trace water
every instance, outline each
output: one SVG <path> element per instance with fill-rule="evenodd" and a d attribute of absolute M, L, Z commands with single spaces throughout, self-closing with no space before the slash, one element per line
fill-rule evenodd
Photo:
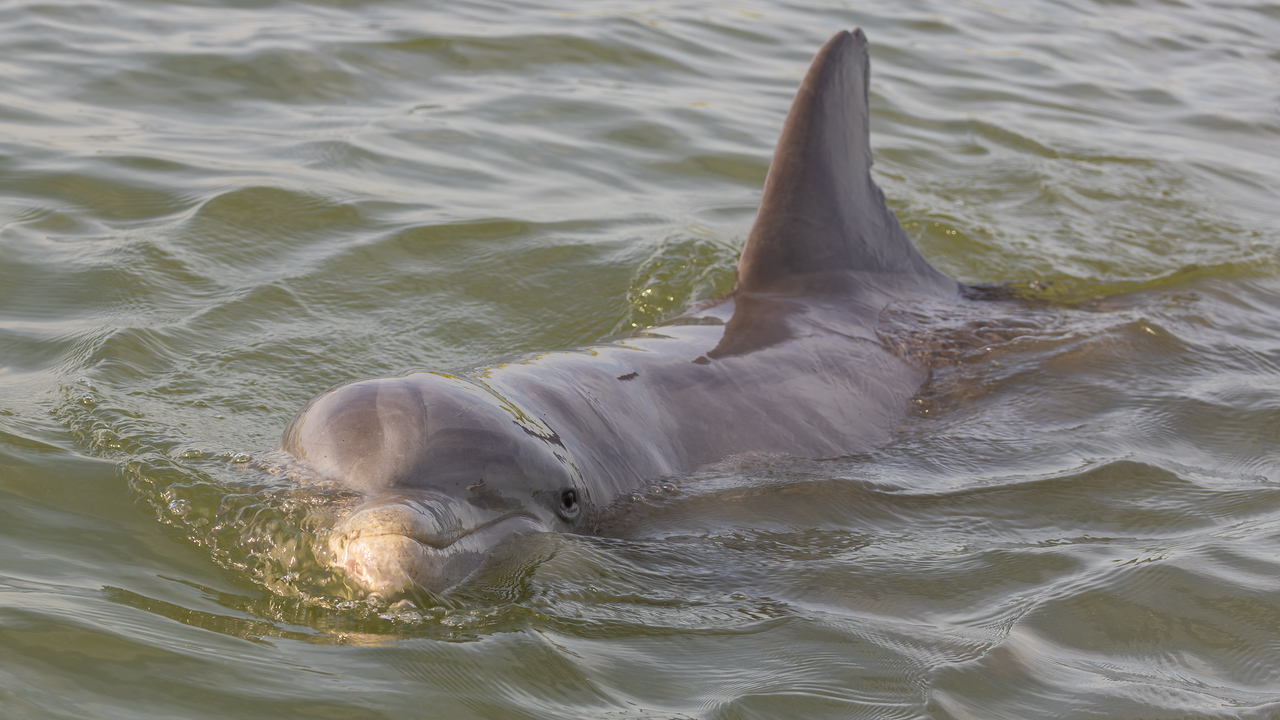
<path fill-rule="evenodd" d="M 910 1 L 887 5 L 478 2 L 433 9 L 408 2 L 17 2 L 0 3 L 0 717 L 211 717 L 1092 718 L 1272 717 L 1280 713 L 1280 202 L 1280 4 L 1199 0 Z M 335 382 L 419 368 L 452 369 L 589 343 L 655 322 L 728 289 L 783 117 L 812 53 L 836 30 L 861 25 L 872 41 L 875 175 L 916 242 L 941 270 L 969 282 L 1014 280 L 1030 301 L 981 318 L 931 306 L 896 316 L 885 339 L 941 361 L 892 445 L 869 455 L 830 459 L 743 458 L 706 469 L 633 501 L 604 537 L 543 536 L 439 606 L 410 610 L 365 603 L 320 568 L 310 547 L 341 495 L 306 493 L 250 468 L 304 401 Z"/>

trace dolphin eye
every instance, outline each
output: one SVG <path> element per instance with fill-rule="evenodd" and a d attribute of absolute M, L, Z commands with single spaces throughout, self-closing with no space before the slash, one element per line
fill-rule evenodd
<path fill-rule="evenodd" d="M 576 491 L 572 489 L 567 489 L 561 494 L 559 512 L 562 517 L 566 519 L 572 519 L 578 515 L 580 508 Z"/>

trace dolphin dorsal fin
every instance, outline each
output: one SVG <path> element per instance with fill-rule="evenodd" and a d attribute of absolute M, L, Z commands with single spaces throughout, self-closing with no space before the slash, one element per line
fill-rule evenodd
<path fill-rule="evenodd" d="M 818 52 L 788 114 L 769 172 L 758 213 L 738 266 L 738 292 L 792 295 L 850 295 L 873 283 L 880 289 L 956 292 L 958 284 L 934 268 L 914 246 L 871 177 L 870 121 L 868 92 L 869 60 L 866 37 L 861 30 L 839 32 Z"/>

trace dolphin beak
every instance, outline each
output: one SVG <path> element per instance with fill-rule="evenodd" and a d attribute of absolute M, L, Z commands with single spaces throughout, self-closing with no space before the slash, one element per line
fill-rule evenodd
<path fill-rule="evenodd" d="M 489 518 L 477 518 L 471 507 L 456 507 L 456 501 L 440 498 L 391 499 L 368 503 L 333 528 L 328 538 L 329 564 L 340 570 L 363 592 L 389 599 L 425 590 L 434 593 L 443 593 L 459 585 L 489 558 L 492 546 L 515 533 L 547 531 L 546 527 L 531 515 L 510 514 Z"/>

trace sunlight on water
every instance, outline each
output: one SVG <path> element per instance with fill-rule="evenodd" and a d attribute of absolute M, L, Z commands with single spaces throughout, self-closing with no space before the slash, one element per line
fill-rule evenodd
<path fill-rule="evenodd" d="M 1271 717 L 1280 712 L 1280 483 L 1280 163 L 1280 6 L 1270 2 L 1046 0 L 766 5 L 478 3 L 436 8 L 401 2 L 19 2 L 0 9 L 0 453 L 0 716 L 29 718 L 316 717 L 641 718 L 1108 718 Z M 543 534 L 504 544 L 470 581 L 449 595 L 367 598 L 330 564 L 329 533 L 357 500 L 270 455 L 286 423 L 312 396 L 341 382 L 420 369 L 465 371 L 616 338 L 729 291 L 786 110 L 815 50 L 836 30 L 862 26 L 871 40 L 874 175 L 908 232 L 937 268 L 968 283 L 1001 283 L 1009 303 L 895 305 L 878 331 L 881 342 L 932 373 L 886 448 L 841 458 L 736 457 L 633 493 L 591 535 Z"/>

